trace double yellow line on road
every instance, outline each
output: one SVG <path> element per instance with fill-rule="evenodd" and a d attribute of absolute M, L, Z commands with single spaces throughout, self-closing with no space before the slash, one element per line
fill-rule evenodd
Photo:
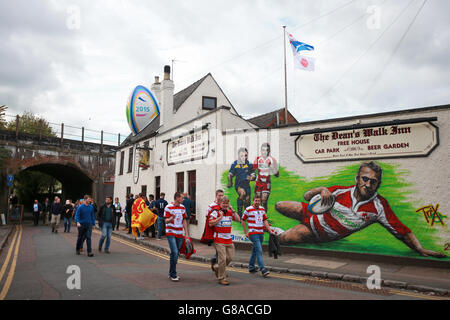
<path fill-rule="evenodd" d="M 132 243 L 128 240 L 119 239 L 116 235 L 111 238 L 116 241 L 146 253 L 160 258 L 166 260 L 170 260 L 170 257 L 168 255 L 154 251 L 154 250 L 145 248 L 141 245 Z M 427 299 L 436 300 L 447 300 L 449 299 L 444 297 L 430 296 L 424 295 L 419 293 L 415 293 L 404 291 L 392 289 L 386 289 L 387 292 L 393 295 L 402 295 L 415 298 Z M 275 278 L 298 281 L 303 282 L 310 280 L 310 278 L 305 277 L 286 274 L 271 274 L 270 277 Z M 210 268 L 209 264 L 179 259 L 179 263 L 206 268 Z M 227 270 L 230 271 L 247 274 L 249 272 L 245 270 L 240 270 L 233 268 L 227 267 Z M 332 282 L 331 280 L 325 279 L 315 279 L 315 281 L 326 283 Z M 356 287 L 361 288 L 362 285 L 352 284 L 352 286 Z"/>
<path fill-rule="evenodd" d="M 12 253 L 14 250 L 14 254 L 8 275 L 1 291 L 0 292 L 0 300 L 4 300 L 8 292 L 12 282 L 14 276 L 19 250 L 23 229 L 22 225 L 16 225 L 15 236 L 14 234 L 13 240 L 8 251 L 7 256 L 0 270 L 0 284 L 7 270 Z"/>

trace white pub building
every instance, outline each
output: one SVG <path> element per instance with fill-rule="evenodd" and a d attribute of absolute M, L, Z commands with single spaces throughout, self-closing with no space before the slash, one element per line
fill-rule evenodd
<path fill-rule="evenodd" d="M 305 202 L 303 196 L 309 187 L 354 186 L 358 167 L 365 161 L 376 161 L 383 169 L 383 180 L 379 189 L 380 195 L 386 198 L 396 215 L 410 227 L 420 240 L 426 239 L 435 245 L 435 250 L 450 250 L 450 234 L 446 228 L 450 211 L 450 195 L 448 188 L 450 173 L 448 168 L 450 128 L 450 105 L 446 105 L 298 123 L 289 112 L 287 125 L 283 109 L 246 120 L 241 117 L 210 73 L 174 95 L 174 84 L 170 77 L 170 67 L 166 66 L 162 83 L 157 76 L 150 89 L 158 101 L 160 114 L 136 135 L 131 135 L 119 146 L 116 157 L 114 194 L 123 204 L 127 194 L 154 194 L 157 200 L 161 192 L 165 193 L 167 202 L 172 202 L 175 191 L 188 192 L 195 203 L 195 210 L 191 216 L 190 233 L 194 239 L 200 239 L 203 232 L 208 205 L 215 199 L 215 189 L 222 189 L 235 197 L 235 189 L 227 189 L 227 176 L 233 162 L 238 159 L 238 150 L 243 147 L 247 148 L 250 165 L 261 155 L 262 144 L 270 143 L 270 154 L 276 161 L 279 172 L 270 180 L 271 188 L 268 204 L 268 216 L 274 223 L 289 228 L 297 225 L 300 221 L 283 216 L 283 212 L 277 212 L 275 207 L 276 201 L 290 201 Z M 234 241 L 244 240 L 241 228 L 233 228 Z M 361 235 L 370 243 L 374 241 L 371 227 Z M 388 236 L 380 246 L 390 251 L 392 238 Z M 372 247 L 358 247 L 359 252 L 375 252 Z M 409 248 L 403 247 L 396 254 L 409 254 Z M 415 191 L 407 189 L 402 181 L 406 181 Z M 232 200 L 231 205 L 236 209 L 236 201 Z M 252 184 L 251 197 L 255 193 Z"/>
<path fill-rule="evenodd" d="M 123 204 L 127 194 L 153 194 L 157 200 L 162 191 L 166 194 L 165 199 L 170 203 L 175 192 L 188 192 L 195 206 L 190 222 L 190 233 L 193 238 L 201 238 L 208 206 L 215 198 L 215 189 L 226 189 L 221 181 L 223 172 L 229 170 L 231 163 L 237 159 L 237 150 L 244 145 L 251 145 L 257 154 L 257 145 L 267 141 L 267 130 L 259 130 L 257 125 L 243 119 L 238 113 L 212 76 L 208 74 L 188 87 L 174 94 L 174 84 L 170 77 L 170 67 L 166 66 L 163 81 L 156 77 L 151 89 L 159 104 L 160 115 L 136 135 L 130 135 L 119 147 L 116 157 L 116 165 L 114 194 Z"/>

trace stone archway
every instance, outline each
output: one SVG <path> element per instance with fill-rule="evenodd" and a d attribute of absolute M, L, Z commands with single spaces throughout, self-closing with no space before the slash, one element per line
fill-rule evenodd
<path fill-rule="evenodd" d="M 10 159 L 6 167 L 7 173 L 12 174 L 17 176 L 20 172 L 27 171 L 36 171 L 44 173 L 53 177 L 62 183 L 62 191 L 64 199 L 70 199 L 74 200 L 82 198 L 86 194 L 94 195 L 96 188 L 96 182 L 91 173 L 83 169 L 73 158 L 67 157 L 68 158 L 60 157 L 42 156 L 36 155 L 35 157 L 23 159 Z"/>

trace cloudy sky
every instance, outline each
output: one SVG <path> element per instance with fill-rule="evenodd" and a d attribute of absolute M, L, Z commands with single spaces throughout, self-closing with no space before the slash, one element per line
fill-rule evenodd
<path fill-rule="evenodd" d="M 163 76 L 163 65 L 174 63 L 175 93 L 181 90 L 210 72 L 240 114 L 246 118 L 284 107 L 283 26 L 299 40 L 315 46 L 315 51 L 309 54 L 316 58 L 316 70 L 312 72 L 294 70 L 291 51 L 287 43 L 288 97 L 289 108 L 299 121 L 306 121 L 446 104 L 450 104 L 450 21 L 447 16 L 450 11 L 450 1 L 444 0 L 414 0 L 320 0 L 246 1 L 190 0 L 186 1 L 58 0 L 0 0 L 0 105 L 8 105 L 8 114 L 17 114 L 27 110 L 44 117 L 49 121 L 117 133 L 130 134 L 125 115 L 126 101 L 132 89 L 139 84 L 150 87 L 155 75 Z"/>

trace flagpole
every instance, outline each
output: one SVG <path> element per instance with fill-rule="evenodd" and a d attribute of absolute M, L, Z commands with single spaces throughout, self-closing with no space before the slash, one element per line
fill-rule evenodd
<path fill-rule="evenodd" d="M 285 90 L 285 123 L 288 124 L 288 114 L 287 107 L 288 109 L 287 102 L 287 77 L 286 58 L 286 26 L 283 26 L 284 44 L 284 72 Z"/>

